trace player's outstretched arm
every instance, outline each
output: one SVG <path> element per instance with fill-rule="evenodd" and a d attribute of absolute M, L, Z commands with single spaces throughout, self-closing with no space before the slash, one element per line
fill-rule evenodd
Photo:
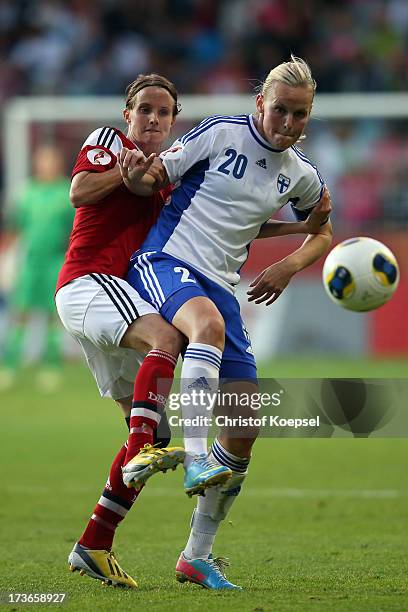
<path fill-rule="evenodd" d="M 304 269 L 312 264 L 316 261 L 329 250 L 333 236 L 332 226 L 330 220 L 320 227 L 319 233 L 315 234 L 309 234 L 301 246 L 286 258 L 294 269 L 296 273 Z"/>
<path fill-rule="evenodd" d="M 307 225 L 307 221 L 291 222 L 282 221 L 270 219 L 262 226 L 256 239 L 261 239 L 298 234 L 307 234 L 312 233 Z"/>
<path fill-rule="evenodd" d="M 167 174 L 161 161 L 152 153 L 149 157 L 145 157 L 142 151 L 138 150 L 130 150 L 124 147 L 117 155 L 118 163 L 123 181 L 128 189 L 133 193 L 143 196 L 148 196 L 164 187 L 168 183 Z"/>
<path fill-rule="evenodd" d="M 308 235 L 301 247 L 280 261 L 270 266 L 259 274 L 250 285 L 248 293 L 248 301 L 253 301 L 257 304 L 265 302 L 268 305 L 272 304 L 281 294 L 290 281 L 294 274 L 304 269 L 319 259 L 329 249 L 332 239 L 332 227 L 330 221 L 321 226 L 318 234 Z"/>
<path fill-rule="evenodd" d="M 325 188 L 322 197 L 318 203 L 313 209 L 305 221 L 293 222 L 289 222 L 274 220 L 270 220 L 262 226 L 258 235 L 257 239 L 274 237 L 297 234 L 316 234 L 320 233 L 321 226 L 327 222 L 332 208 L 330 194 L 327 188 Z"/>

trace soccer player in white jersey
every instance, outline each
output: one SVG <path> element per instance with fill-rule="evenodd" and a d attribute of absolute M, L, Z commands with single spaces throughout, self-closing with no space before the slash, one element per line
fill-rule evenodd
<path fill-rule="evenodd" d="M 257 391 L 256 364 L 233 291 L 239 281 L 239 272 L 248 255 L 248 246 L 254 238 L 290 233 L 291 228 L 267 221 L 276 212 L 289 202 L 299 220 L 310 216 L 318 220 L 317 233 L 308 236 L 299 249 L 261 272 L 251 284 L 248 300 L 269 305 L 281 294 L 294 274 L 313 263 L 328 250 L 332 239 L 332 230 L 328 216 L 331 209 L 330 196 L 317 170 L 295 145 L 302 136 L 310 116 L 316 85 L 306 61 L 293 57 L 271 70 L 256 98 L 256 112 L 252 115 L 208 117 L 161 155 L 165 180 L 177 184 L 170 202 L 163 210 L 139 252 L 134 254 L 128 280 L 161 314 L 188 338 L 182 373 L 182 393 L 187 394 L 202 388 L 215 393 L 220 379 L 227 382 L 222 390 L 249 393 Z M 212 547 L 217 529 L 239 492 L 246 475 L 257 430 L 221 431 L 207 456 L 206 432 L 184 427 L 186 457 L 184 486 L 187 493 L 204 492 L 206 472 L 215 464 L 225 469 L 223 482 L 200 497 L 192 518 L 190 538 L 176 565 L 176 576 L 181 581 L 189 580 L 211 589 L 239 589 L 226 579 L 221 562 L 212 557 Z M 138 168 L 139 158 L 133 152 L 122 149 L 119 159 L 125 184 L 136 193 L 148 195 L 155 188 L 151 177 Z M 209 416 L 211 406 L 192 403 L 182 408 L 182 417 Z M 245 416 L 246 407 L 236 406 L 238 414 Z"/>

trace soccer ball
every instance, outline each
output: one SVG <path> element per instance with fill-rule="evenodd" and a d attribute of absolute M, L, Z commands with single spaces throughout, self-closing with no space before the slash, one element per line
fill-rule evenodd
<path fill-rule="evenodd" d="M 366 237 L 357 237 L 346 240 L 339 244 L 330 252 L 325 261 L 323 269 L 323 283 L 326 291 L 333 302 L 349 310 L 360 312 L 370 311 L 379 307 L 388 301 L 394 293 L 398 285 L 399 279 L 399 268 L 395 257 L 388 247 L 376 240 Z"/>

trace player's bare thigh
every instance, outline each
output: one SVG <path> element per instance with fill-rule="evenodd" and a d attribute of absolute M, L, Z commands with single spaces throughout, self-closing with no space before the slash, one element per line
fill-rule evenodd
<path fill-rule="evenodd" d="M 180 332 L 174 327 L 168 323 L 158 314 L 146 314 L 135 321 L 128 327 L 121 340 L 120 346 L 146 352 L 152 349 L 159 349 L 167 352 L 178 358 L 184 342 L 184 338 Z"/>

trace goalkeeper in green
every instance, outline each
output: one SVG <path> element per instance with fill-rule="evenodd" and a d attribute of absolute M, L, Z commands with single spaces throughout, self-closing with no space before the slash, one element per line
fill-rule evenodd
<path fill-rule="evenodd" d="M 3 364 L 0 374 L 0 387 L 7 388 L 16 380 L 18 371 L 24 360 L 25 333 L 27 325 L 34 316 L 43 318 L 46 328 L 43 351 L 36 350 L 35 353 L 41 354 L 44 368 L 39 374 L 39 383 L 44 390 L 51 389 L 57 382 L 59 376 L 58 367 L 60 363 L 60 334 L 55 315 L 54 292 L 58 273 L 63 261 L 73 220 L 74 212 L 69 202 L 69 193 L 70 183 L 64 172 L 64 161 L 60 150 L 51 145 L 41 145 L 33 153 L 33 175 L 28 181 L 16 201 L 7 220 L 8 229 L 18 235 L 17 252 L 17 273 L 8 303 L 10 318 L 9 328 L 5 340 Z"/>

